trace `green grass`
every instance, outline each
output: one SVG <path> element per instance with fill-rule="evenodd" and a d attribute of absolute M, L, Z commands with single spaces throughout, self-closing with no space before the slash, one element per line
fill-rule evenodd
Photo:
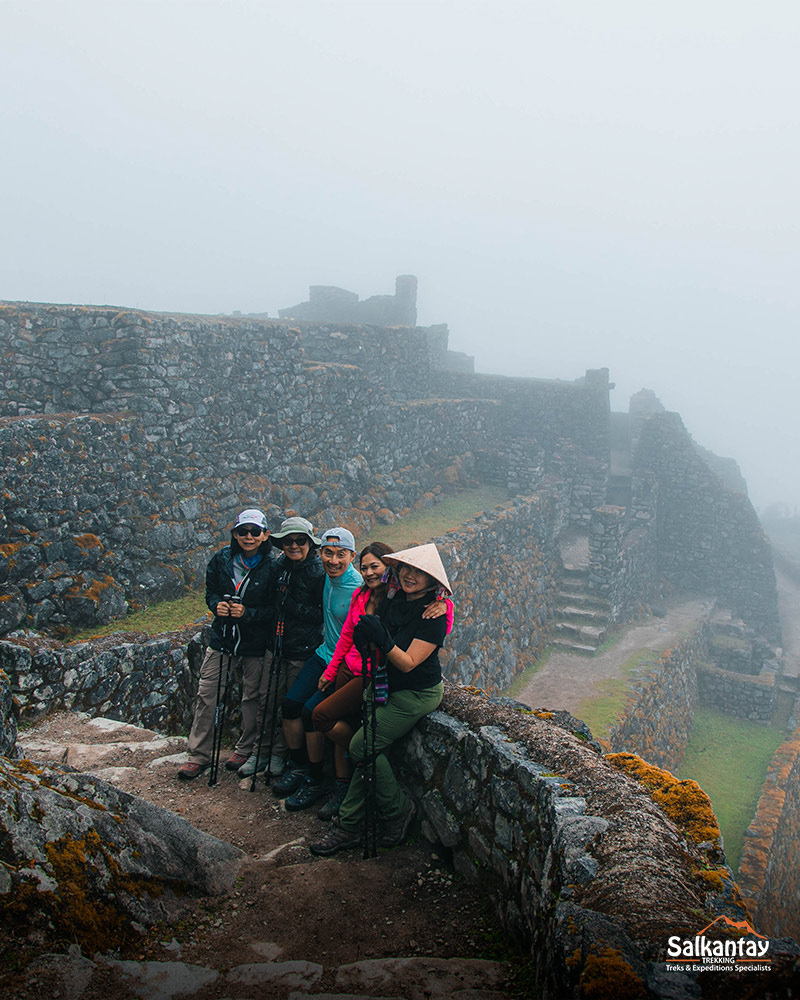
<path fill-rule="evenodd" d="M 607 678 L 595 686 L 595 693 L 589 696 L 580 703 L 575 715 L 587 724 L 595 738 L 606 738 L 609 731 L 621 714 L 627 702 L 632 678 L 643 663 L 652 659 L 658 655 L 656 651 L 644 648 L 630 655 L 620 666 L 621 677 Z"/>
<path fill-rule="evenodd" d="M 446 498 L 429 508 L 411 514 L 389 525 L 376 525 L 370 533 L 370 540 L 380 540 L 399 550 L 415 544 L 421 544 L 460 527 L 471 518 L 508 500 L 508 491 L 504 488 L 487 485 L 464 491 L 452 497 Z"/>
<path fill-rule="evenodd" d="M 739 866 L 746 830 L 753 818 L 770 761 L 785 735 L 776 727 L 761 725 L 729 716 L 714 708 L 700 707 L 697 711 L 684 758 L 678 770 L 678 777 L 695 779 L 710 798 L 723 835 L 726 858 L 734 873 Z"/>
<path fill-rule="evenodd" d="M 203 590 L 190 592 L 180 598 L 151 606 L 104 625 L 90 627 L 72 635 L 70 639 L 74 641 L 110 635 L 122 631 L 139 631 L 151 635 L 172 631 L 197 621 L 204 617 L 207 611 Z"/>

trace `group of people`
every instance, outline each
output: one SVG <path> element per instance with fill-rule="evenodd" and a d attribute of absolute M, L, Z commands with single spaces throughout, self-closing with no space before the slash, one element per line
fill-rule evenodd
<path fill-rule="evenodd" d="M 453 624 L 452 590 L 435 544 L 419 545 L 396 553 L 383 542 L 371 542 L 357 555 L 352 532 L 337 526 L 316 537 L 312 524 L 303 517 L 287 517 L 276 533 L 270 533 L 264 512 L 251 508 L 238 514 L 229 544 L 211 558 L 206 571 L 206 603 L 214 616 L 209 646 L 201 667 L 187 761 L 178 769 L 178 779 L 189 782 L 209 772 L 218 757 L 227 691 L 235 675 L 241 679 L 241 734 L 223 767 L 253 781 L 261 774 L 290 811 L 306 809 L 324 800 L 316 815 L 331 824 L 310 850 L 324 856 L 362 844 L 366 823 L 382 848 L 402 844 L 415 814 L 414 805 L 401 788 L 386 757 L 390 746 L 441 703 L 443 688 L 438 652 Z M 326 742 L 333 743 L 335 782 L 324 778 Z"/>

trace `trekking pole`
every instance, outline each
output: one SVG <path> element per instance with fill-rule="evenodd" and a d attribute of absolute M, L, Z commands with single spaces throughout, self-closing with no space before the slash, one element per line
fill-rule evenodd
<path fill-rule="evenodd" d="M 211 763 L 209 774 L 209 788 L 217 784 L 219 761 L 223 736 L 224 719 L 226 710 L 232 662 L 238 643 L 238 630 L 234 624 L 227 621 L 223 627 L 222 645 L 223 649 L 220 654 L 212 740 Z M 222 685 L 223 657 L 226 650 L 228 655 L 225 673 L 224 689 Z M 230 603 L 235 603 L 239 599 L 226 594 L 224 599 Z"/>
<path fill-rule="evenodd" d="M 272 752 L 277 724 L 277 696 L 280 679 L 282 652 L 285 624 L 285 605 L 288 591 L 289 571 L 284 571 L 281 575 L 278 582 L 282 590 L 282 599 L 278 609 L 275 638 L 275 645 L 270 667 L 267 690 L 262 710 L 262 717 L 256 753 L 256 761 L 249 791 L 254 792 L 256 784 L 256 773 L 261 756 L 261 752 L 264 738 L 267 712 L 271 692 L 274 688 L 275 694 L 273 703 L 270 734 L 268 749 L 270 759 L 267 764 L 266 771 L 265 784 L 270 784 L 270 768 Z"/>
<path fill-rule="evenodd" d="M 270 784 L 270 769 L 271 759 L 277 725 L 278 697 L 278 692 L 280 680 L 282 647 L 284 624 L 282 613 L 276 626 L 276 634 L 275 649 L 271 661 L 267 689 L 262 711 L 262 717 L 258 743 L 256 750 L 256 761 L 249 791 L 254 792 L 256 784 L 256 773 L 261 756 L 266 726 L 267 708 L 270 702 L 270 694 L 274 689 L 274 694 L 271 717 L 269 742 L 266 755 L 268 759 L 265 775 L 265 783 Z"/>
<path fill-rule="evenodd" d="M 377 827 L 376 788 L 377 784 L 376 751 L 377 709 L 374 679 L 376 671 L 375 666 L 376 651 L 362 652 L 362 675 L 365 695 L 362 706 L 363 737 L 365 758 L 363 762 L 365 787 L 364 844 L 364 859 L 377 857 Z M 366 698 L 366 691 L 371 682 L 371 698 Z"/>

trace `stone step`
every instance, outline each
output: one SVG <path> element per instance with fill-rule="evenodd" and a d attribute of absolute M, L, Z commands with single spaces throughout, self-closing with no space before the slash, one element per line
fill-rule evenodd
<path fill-rule="evenodd" d="M 611 607 L 610 602 L 601 597 L 593 596 L 590 592 L 582 591 L 577 591 L 567 588 L 562 588 L 557 595 L 557 601 L 559 605 L 566 604 L 586 609 L 592 609 L 602 612 L 609 613 Z"/>
<path fill-rule="evenodd" d="M 580 643 L 599 645 L 606 633 L 605 625 L 598 626 L 580 625 L 568 622 L 559 622 L 555 624 L 554 633 L 557 639 L 568 641 L 576 641 Z"/>
<path fill-rule="evenodd" d="M 556 612 L 559 620 L 570 622 L 602 625 L 606 625 L 608 620 L 608 615 L 605 609 L 598 609 L 578 606 L 573 604 L 559 602 L 556 606 Z"/>
<path fill-rule="evenodd" d="M 568 581 L 572 584 L 578 582 L 586 582 L 588 579 L 588 568 L 573 566 L 564 566 L 563 571 L 563 576 L 565 581 Z"/>
<path fill-rule="evenodd" d="M 551 648 L 572 654 L 587 656 L 594 656 L 597 650 L 596 646 L 578 643 L 574 643 L 559 639 L 551 642 Z"/>

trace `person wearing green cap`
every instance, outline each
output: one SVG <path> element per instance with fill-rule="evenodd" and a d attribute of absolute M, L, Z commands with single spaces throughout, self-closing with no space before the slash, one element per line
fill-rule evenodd
<path fill-rule="evenodd" d="M 265 668 L 261 691 L 262 704 L 259 714 L 260 737 L 248 758 L 237 771 L 241 778 L 248 778 L 269 768 L 270 776 L 279 777 L 283 772 L 288 751 L 281 727 L 272 728 L 278 714 L 277 710 L 287 691 L 295 681 L 304 663 L 321 641 L 323 617 L 322 596 L 326 575 L 318 554 L 320 540 L 314 533 L 313 525 L 304 517 L 292 516 L 283 521 L 279 530 L 270 536 L 270 543 L 282 552 L 277 561 L 271 598 L 272 611 L 266 637 L 267 648 L 272 656 L 271 671 Z M 275 683 L 268 681 L 272 671 Z"/>

